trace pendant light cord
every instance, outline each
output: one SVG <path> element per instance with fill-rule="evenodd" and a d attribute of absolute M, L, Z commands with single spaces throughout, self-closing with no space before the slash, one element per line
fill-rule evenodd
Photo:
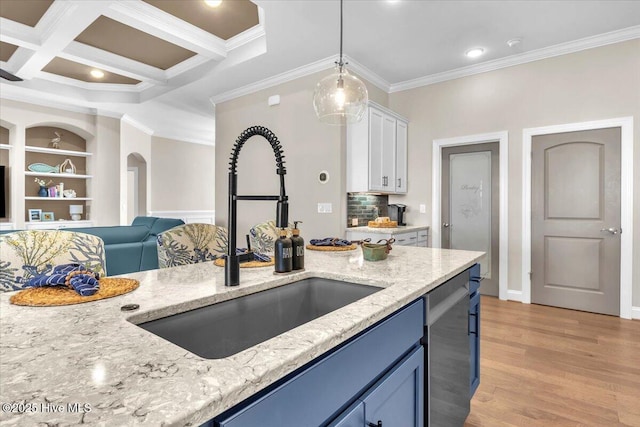
<path fill-rule="evenodd" d="M 343 61 L 343 0 L 340 0 L 340 48 L 339 60 L 336 64 L 340 67 L 340 72 L 342 72 L 342 68 L 345 64 Z"/>
<path fill-rule="evenodd" d="M 340 65 L 344 64 L 343 63 L 343 12 L 343 0 L 340 0 Z"/>

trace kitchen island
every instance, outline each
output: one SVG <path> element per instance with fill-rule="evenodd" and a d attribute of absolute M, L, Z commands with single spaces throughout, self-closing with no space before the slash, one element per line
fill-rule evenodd
<path fill-rule="evenodd" d="M 125 276 L 140 280 L 141 286 L 131 294 L 95 302 L 63 307 L 22 307 L 9 304 L 10 293 L 0 295 L 0 401 L 3 405 L 0 422 L 8 427 L 46 423 L 64 425 L 200 425 L 239 403 L 336 347 L 465 270 L 477 261 L 483 253 L 422 248 L 394 247 L 386 261 L 365 262 L 359 249 L 350 252 L 322 253 L 307 251 L 306 271 L 283 276 L 274 276 L 272 268 L 242 269 L 239 287 L 225 288 L 223 269 L 210 263 L 136 273 Z M 135 325 L 141 323 L 294 282 L 309 277 L 320 277 L 377 286 L 384 289 L 328 314 L 229 357 L 213 360 L 203 359 Z M 136 312 L 122 312 L 119 308 L 126 304 L 140 304 Z"/>

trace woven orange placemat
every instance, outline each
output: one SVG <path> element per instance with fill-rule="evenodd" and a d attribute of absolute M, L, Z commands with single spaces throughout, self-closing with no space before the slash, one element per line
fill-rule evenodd
<path fill-rule="evenodd" d="M 139 284 L 138 280 L 123 278 L 112 278 L 106 277 L 99 280 L 100 286 L 99 291 L 95 294 L 91 296 L 82 296 L 73 290 L 65 287 L 42 287 L 25 289 L 14 295 L 9 299 L 12 304 L 27 306 L 57 306 L 77 304 L 109 298 L 128 293 L 138 288 Z"/>
<path fill-rule="evenodd" d="M 251 261 L 240 263 L 240 268 L 256 268 L 261 267 L 272 266 L 275 264 L 273 256 L 269 262 L 255 261 Z M 213 261 L 215 265 L 220 267 L 224 267 L 225 263 L 225 259 L 221 258 L 218 258 Z"/>
<path fill-rule="evenodd" d="M 306 249 L 318 251 L 348 251 L 353 250 L 357 248 L 357 244 L 352 244 L 348 246 L 317 246 L 309 244 L 307 246 L 306 244 Z"/>
<path fill-rule="evenodd" d="M 399 227 L 397 221 L 379 222 L 380 223 L 373 221 L 368 221 L 368 227 L 373 228 L 395 228 Z"/>

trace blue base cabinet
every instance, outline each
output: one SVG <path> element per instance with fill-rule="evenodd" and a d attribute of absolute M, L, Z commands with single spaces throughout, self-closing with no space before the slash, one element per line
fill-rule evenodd
<path fill-rule="evenodd" d="M 423 427 L 424 423 L 423 405 L 424 351 L 420 346 L 407 356 L 373 386 L 358 400 L 356 405 L 348 409 L 345 414 L 329 426 L 335 427 L 401 426 Z"/>
<path fill-rule="evenodd" d="M 423 360 L 422 349 L 418 344 L 423 333 L 424 302 L 421 298 L 383 320 L 341 346 L 319 358 L 253 397 L 215 418 L 212 424 L 217 427 L 247 427 L 322 426 L 331 423 L 344 427 L 353 425 L 360 427 L 367 425 L 357 423 L 366 416 L 375 426 L 379 420 L 389 419 L 388 425 L 400 425 L 410 427 L 422 427 Z M 408 420 L 399 424 L 391 420 Z"/>
<path fill-rule="evenodd" d="M 480 383 L 480 295 L 479 291 L 480 281 L 480 265 L 476 264 L 471 268 L 470 293 L 469 324 L 470 358 L 470 398 L 472 398 Z"/>

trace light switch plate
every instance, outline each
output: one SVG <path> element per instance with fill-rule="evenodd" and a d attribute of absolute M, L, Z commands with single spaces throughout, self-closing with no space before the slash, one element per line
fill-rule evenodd
<path fill-rule="evenodd" d="M 420 204 L 419 207 L 419 212 L 422 213 L 426 213 L 426 205 L 424 204 Z"/>
<path fill-rule="evenodd" d="M 332 213 L 332 203 L 318 203 L 318 213 Z"/>

